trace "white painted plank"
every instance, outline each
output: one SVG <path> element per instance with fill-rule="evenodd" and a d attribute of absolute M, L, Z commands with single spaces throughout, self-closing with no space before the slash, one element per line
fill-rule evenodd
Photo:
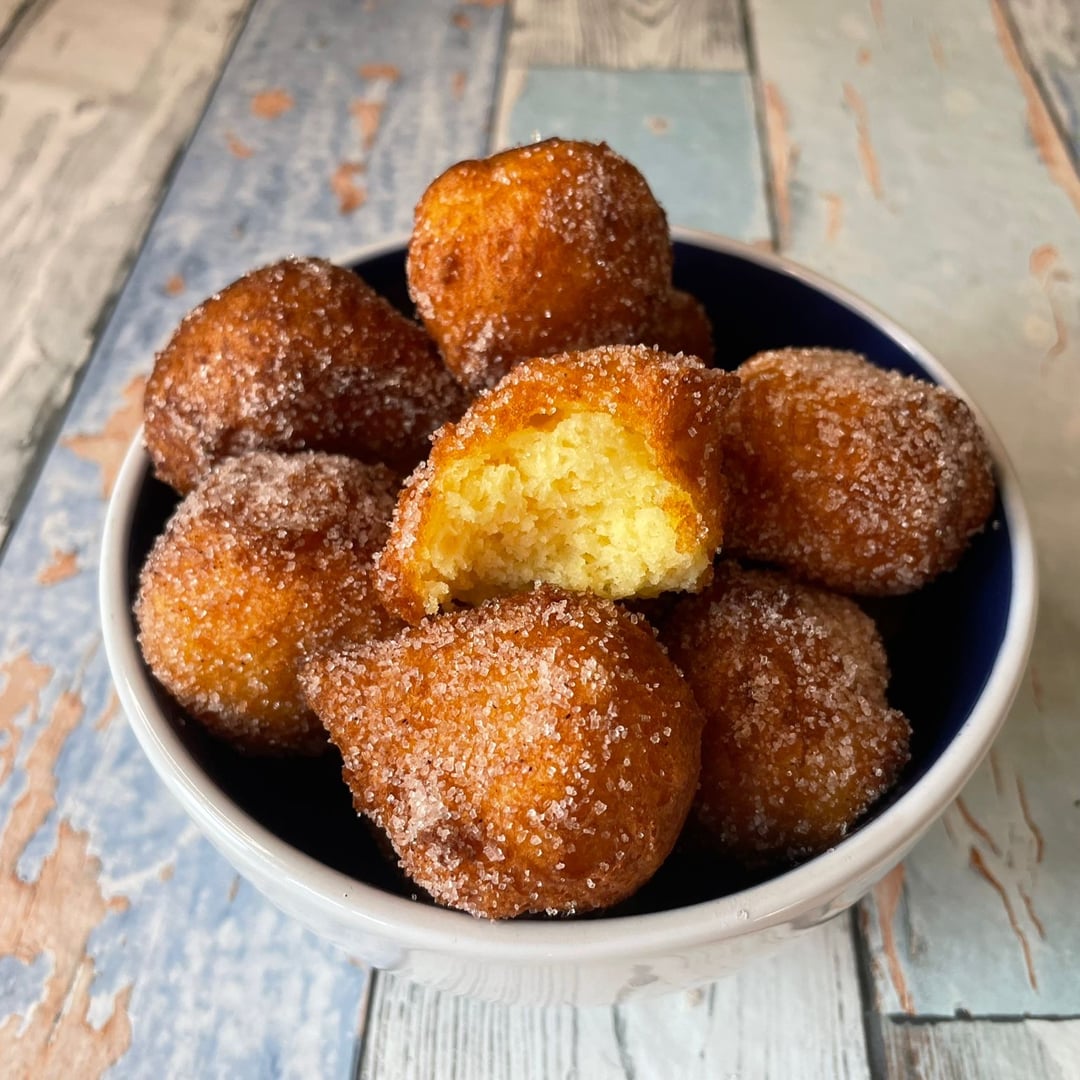
<path fill-rule="evenodd" d="M 894 1078 L 925 1077 L 940 1080 L 1008 1080 L 1034 1078 L 1041 1080 L 1072 1080 L 1080 1074 L 1080 1020 L 1048 1021 L 1030 1020 L 1006 1021 L 978 1020 L 936 1023 L 885 1023 L 885 1048 L 887 1075 Z"/>
<path fill-rule="evenodd" d="M 120 454 L 138 422 L 140 385 L 154 353 L 187 307 L 257 263 L 295 250 L 342 257 L 361 244 L 407 228 L 415 200 L 432 175 L 456 158 L 483 151 L 504 12 L 497 8 L 476 9 L 467 35 L 453 22 L 456 3 L 413 0 L 387 6 L 266 0 L 255 9 L 98 343 L 55 448 L 0 561 L 0 889 L 0 1074 L 19 1076 L 115 1076 L 338 1077 L 350 1074 L 367 973 L 266 903 L 198 836 L 157 780 L 117 710 L 97 631 L 96 574 L 104 500 Z M 343 214 L 333 180 L 343 161 L 366 166 L 367 202 Z M 293 99 L 293 107 L 270 120 L 255 104 L 258 94 L 280 88 Z M 378 130 L 359 130 L 356 104 L 381 103 Z M 461 71 L 469 73 L 459 96 L 446 92 Z"/>
<path fill-rule="evenodd" d="M 854 968 L 850 922 L 843 917 L 813 931 L 783 953 L 713 985 L 679 995 L 639 1000 L 612 1008 L 534 1008 L 489 1004 L 432 992 L 383 974 L 375 979 L 369 1024 L 359 1075 L 364 1080 L 476 1080 L 501 1077 L 535 1080 L 566 1076 L 634 1077 L 638 1080 L 710 1080 L 717 1077 L 793 1077 L 841 1080 L 869 1077 L 858 991 L 850 975 Z"/>
<path fill-rule="evenodd" d="M 637 70 L 656 69 L 681 70 L 744 71 L 746 66 L 741 9 L 737 0 L 637 0 L 633 3 L 615 3 L 610 0 L 513 0 L 513 26 L 507 50 L 507 62 L 514 67 L 547 66 Z"/>
<path fill-rule="evenodd" d="M 47 436 L 87 355 L 102 306 L 117 289 L 156 202 L 165 173 L 198 116 L 247 0 L 150 0 L 105 0 L 89 5 L 78 0 L 59 0 L 24 10 L 0 62 L 0 293 L 5 299 L 5 317 L 0 327 L 0 537 L 6 532 L 11 501 L 40 440 Z M 6 14 L 20 16 L 13 4 Z"/>
<path fill-rule="evenodd" d="M 1080 183 L 998 3 L 840 0 L 804 7 L 773 0 L 754 0 L 753 22 L 770 115 L 770 149 L 786 252 L 864 294 L 920 337 L 963 382 L 1001 435 L 1018 470 L 1032 515 L 1043 574 L 1040 623 L 1028 678 L 994 754 L 964 794 L 964 808 L 952 811 L 881 890 L 866 919 L 877 990 L 883 1011 L 938 1015 L 1077 1014 L 1080 1010 L 1080 924 L 1075 917 L 1076 852 L 1080 849 L 1080 814 L 1076 778 L 1080 765 L 1080 664 L 1080 568 L 1075 551 L 1080 522 Z"/>

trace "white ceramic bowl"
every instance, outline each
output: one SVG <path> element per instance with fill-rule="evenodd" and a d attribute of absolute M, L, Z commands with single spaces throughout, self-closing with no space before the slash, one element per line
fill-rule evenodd
<path fill-rule="evenodd" d="M 911 599 L 897 602 L 885 618 L 894 680 L 889 694 L 914 723 L 913 759 L 897 790 L 838 846 L 790 871 L 748 886 L 708 880 L 684 864 L 619 912 L 577 919 L 486 922 L 412 898 L 381 859 L 324 766 L 250 762 L 213 743 L 185 718 L 150 676 L 137 647 L 131 607 L 139 567 L 174 498 L 152 478 L 140 438 L 136 438 L 120 473 L 107 514 L 101 565 L 101 609 L 107 654 L 124 710 L 151 763 L 190 816 L 227 859 L 278 907 L 365 961 L 439 988 L 509 1002 L 586 1004 L 620 1002 L 632 996 L 684 988 L 722 976 L 847 908 L 898 862 L 959 792 L 988 749 L 1020 683 L 1033 631 L 1036 593 L 1034 545 L 1014 474 L 994 433 L 987 431 L 996 462 L 1000 501 L 991 525 L 975 542 L 958 569 Z M 676 283 L 701 297 L 713 317 L 721 363 L 734 364 L 762 347 L 802 344 L 859 349 L 875 361 L 959 389 L 937 361 L 892 322 L 847 292 L 783 260 L 717 237 L 676 230 Z M 402 241 L 368 250 L 352 260 L 369 283 L 404 305 Z M 289 806 L 289 784 L 299 785 Z M 273 802 L 258 793 L 271 788 Z"/>

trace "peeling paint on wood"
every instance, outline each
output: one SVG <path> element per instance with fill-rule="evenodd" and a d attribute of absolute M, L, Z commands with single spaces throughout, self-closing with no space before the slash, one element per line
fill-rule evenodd
<path fill-rule="evenodd" d="M 36 577 L 38 584 L 45 586 L 55 585 L 72 577 L 79 572 L 78 553 L 73 550 L 54 550 L 49 561 L 39 572 Z"/>
<path fill-rule="evenodd" d="M 106 420 L 100 432 L 92 434 L 72 434 L 64 437 L 62 444 L 78 456 L 97 465 L 101 472 L 101 498 L 108 499 L 111 494 L 123 460 L 132 439 L 142 421 L 142 406 L 146 380 L 144 376 L 136 375 L 122 390 L 122 403 Z"/>
<path fill-rule="evenodd" d="M 1067 195 L 1078 213 L 1080 213 L 1080 181 L 1068 149 L 1056 127 L 1047 104 L 1041 95 L 1034 79 L 1024 63 L 1003 8 L 1003 0 L 990 0 L 996 34 L 1006 61 L 1016 77 L 1026 102 L 1028 127 L 1043 162 L 1051 178 Z"/>

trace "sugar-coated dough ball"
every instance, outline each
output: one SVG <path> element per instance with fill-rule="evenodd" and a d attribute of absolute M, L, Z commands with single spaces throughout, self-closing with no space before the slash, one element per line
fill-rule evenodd
<path fill-rule="evenodd" d="M 995 493 L 988 448 L 968 405 L 947 389 L 875 367 L 857 354 L 818 349 L 786 349 L 757 355 L 738 368 L 742 384 L 724 457 L 731 493 L 726 550 L 730 554 L 778 564 L 799 577 L 854 594 L 883 595 L 910 592 L 957 564 L 971 537 L 983 527 L 994 505 Z"/>
<path fill-rule="evenodd" d="M 638 170 L 604 144 L 553 139 L 453 165 L 430 185 L 418 204 L 408 258 L 408 285 L 422 320 L 460 381 L 473 390 L 496 383 L 513 365 L 525 359 L 604 344 L 645 342 L 655 309 L 671 287 L 672 254 L 665 215 Z"/>
<path fill-rule="evenodd" d="M 702 719 L 688 688 L 646 624 L 609 601 L 547 587 L 489 602 L 476 609 L 437 616 L 386 641 L 375 641 L 315 660 L 302 676 L 309 699 L 343 755 L 345 776 L 357 808 L 385 829 L 405 871 L 438 902 L 480 916 L 500 919 L 530 912 L 582 912 L 611 905 L 631 895 L 655 872 L 673 847 L 690 807 L 698 776 Z"/>
<path fill-rule="evenodd" d="M 217 460 L 255 449 L 286 450 L 310 449 L 342 454 L 408 471 L 427 453 L 429 433 L 464 410 L 465 397 L 422 328 L 398 312 L 352 272 L 318 259 L 293 257 L 251 272 L 189 312 L 157 358 L 145 394 L 145 440 L 159 478 L 182 493 L 189 491 Z"/>
<path fill-rule="evenodd" d="M 318 753 L 328 748 L 327 735 L 304 700 L 297 680 L 299 666 L 314 652 L 346 634 L 352 640 L 392 633 L 400 624 L 382 608 L 373 586 L 372 557 L 385 538 L 397 488 L 396 478 L 383 466 L 368 466 L 344 457 L 309 452 L 292 455 L 255 452 L 221 462 L 183 502 L 158 538 L 142 571 L 136 607 L 140 644 L 151 671 L 179 703 L 214 734 L 247 751 L 257 753 Z"/>
<path fill-rule="evenodd" d="M 379 586 L 387 606 L 410 623 L 459 601 L 472 604 L 543 581 L 616 599 L 701 587 L 723 535 L 724 487 L 720 461 L 725 419 L 739 385 L 735 376 L 704 367 L 693 357 L 674 357 L 640 346 L 611 346 L 528 362 L 517 367 L 493 390 L 478 398 L 458 424 L 441 429 L 428 460 L 411 476 L 400 496 L 389 542 L 379 557 Z"/>
<path fill-rule="evenodd" d="M 718 850 L 749 865 L 780 863 L 813 855 L 841 841 L 863 813 L 895 783 L 908 758 L 909 726 L 903 715 L 886 704 L 888 666 L 874 622 L 851 600 L 773 572 L 745 570 L 727 561 L 718 564 L 715 580 L 702 594 L 681 599 L 663 632 L 673 660 L 679 665 L 705 714 L 701 782 L 693 813 L 696 823 Z"/>
<path fill-rule="evenodd" d="M 712 323 L 703 305 L 692 294 L 673 288 L 660 303 L 654 312 L 653 321 L 643 334 L 642 342 L 669 353 L 681 353 L 697 357 L 708 366 L 714 362 L 715 352 Z"/>

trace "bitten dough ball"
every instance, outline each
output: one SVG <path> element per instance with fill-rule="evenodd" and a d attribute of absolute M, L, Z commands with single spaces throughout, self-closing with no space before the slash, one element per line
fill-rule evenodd
<path fill-rule="evenodd" d="M 254 449 L 287 450 L 309 449 L 342 454 L 408 471 L 427 453 L 429 433 L 464 410 L 465 397 L 422 328 L 399 313 L 352 272 L 318 259 L 291 258 L 251 272 L 189 312 L 156 360 L 145 394 L 145 440 L 159 478 L 183 494 L 191 489 L 216 461 Z"/>
<path fill-rule="evenodd" d="M 857 354 L 818 349 L 788 349 L 759 354 L 737 369 L 742 385 L 725 451 L 725 467 L 731 487 L 727 553 L 778 564 L 797 576 L 847 592 L 869 595 L 906 594 L 957 564 L 970 538 L 983 527 L 993 508 L 995 493 L 988 447 L 968 406 L 947 389 L 877 368 Z"/>
<path fill-rule="evenodd" d="M 370 643 L 313 661 L 302 676 L 309 699 L 344 757 L 344 775 L 359 810 L 385 829 L 405 871 L 439 903 L 493 919 L 533 912 L 576 913 L 611 905 L 631 895 L 657 870 L 674 845 L 689 809 L 698 777 L 702 718 L 688 688 L 646 624 L 608 601 L 546 587 L 489 602 L 474 610 L 437 616 L 388 640 Z"/>
<path fill-rule="evenodd" d="M 644 342 L 656 308 L 671 288 L 672 254 L 665 215 L 638 170 L 604 144 L 554 139 L 454 165 L 431 184 L 417 205 L 407 267 L 410 292 L 425 325 L 439 345 L 446 363 L 464 385 L 474 390 L 492 385 L 520 360 L 604 344 Z"/>
<path fill-rule="evenodd" d="M 738 387 L 735 376 L 703 367 L 694 357 L 672 357 L 641 346 L 613 346 L 532 361 L 515 369 L 493 390 L 476 400 L 461 421 L 440 431 L 427 462 L 410 477 L 400 497 L 387 546 L 379 557 L 379 588 L 388 607 L 411 623 L 457 601 L 475 603 L 543 581 L 616 599 L 699 587 L 707 578 L 723 533 L 724 489 L 720 460 L 725 418 Z"/>
<path fill-rule="evenodd" d="M 672 657 L 683 672 L 705 714 L 701 782 L 693 812 L 694 819 L 720 851 L 749 865 L 772 864 L 813 855 L 839 842 L 869 806 L 894 784 L 908 759 L 909 723 L 886 703 L 888 668 L 883 646 L 873 622 L 850 599 L 792 581 L 779 573 L 747 570 L 722 561 L 711 586 L 700 595 L 681 599 L 663 633 Z"/>
<path fill-rule="evenodd" d="M 314 651 L 330 645 L 340 633 L 354 639 L 390 634 L 400 625 L 380 604 L 373 588 L 372 556 L 385 539 L 398 481 L 385 466 L 370 466 L 342 457 L 309 452 L 295 455 L 255 452 L 222 462 L 180 505 L 143 566 L 136 608 L 142 652 L 153 673 L 178 702 L 213 733 L 249 753 L 318 753 L 328 748 L 327 735 L 304 700 L 297 680 L 299 665 Z"/>

